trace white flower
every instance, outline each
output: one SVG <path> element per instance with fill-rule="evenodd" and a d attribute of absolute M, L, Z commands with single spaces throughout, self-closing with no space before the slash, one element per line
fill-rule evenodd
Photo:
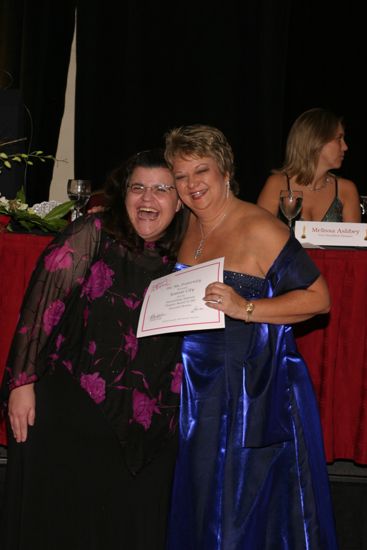
<path fill-rule="evenodd" d="M 2 206 L 7 209 L 9 208 L 9 202 L 5 197 L 1 196 L 0 197 L 0 202 L 1 206 Z"/>
<path fill-rule="evenodd" d="M 21 210 L 23 211 L 28 209 L 28 204 L 20 202 L 17 201 L 16 208 L 17 210 Z"/>

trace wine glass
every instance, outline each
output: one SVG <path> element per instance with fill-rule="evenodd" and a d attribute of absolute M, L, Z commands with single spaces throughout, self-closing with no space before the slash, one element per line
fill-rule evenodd
<path fill-rule="evenodd" d="M 74 211 L 71 219 L 73 220 L 78 218 L 82 215 L 81 210 L 87 203 L 91 195 L 91 180 L 75 179 L 69 179 L 67 185 L 67 192 L 69 199 L 75 201 L 74 207 Z"/>
<path fill-rule="evenodd" d="M 292 222 L 297 216 L 300 212 L 302 208 L 303 196 L 303 192 L 296 190 L 292 190 L 282 190 L 280 193 L 280 209 L 283 214 L 287 219 L 290 230 L 292 230 Z"/>
<path fill-rule="evenodd" d="M 362 219 L 362 222 L 366 222 L 367 220 L 367 196 L 363 195 L 361 195 L 360 198 L 360 203 Z"/>

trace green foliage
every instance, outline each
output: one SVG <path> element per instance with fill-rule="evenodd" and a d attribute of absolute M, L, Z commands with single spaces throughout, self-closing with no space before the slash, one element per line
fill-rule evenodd
<path fill-rule="evenodd" d="M 38 150 L 30 153 L 20 153 L 8 154 L 3 151 L 0 152 L 0 175 L 4 167 L 11 170 L 14 162 L 19 164 L 24 163 L 28 165 L 32 165 L 34 164 L 33 160 L 36 159 L 41 162 L 46 162 L 46 160 L 50 160 L 54 161 L 56 160 L 54 156 L 45 154 L 43 151 Z"/>

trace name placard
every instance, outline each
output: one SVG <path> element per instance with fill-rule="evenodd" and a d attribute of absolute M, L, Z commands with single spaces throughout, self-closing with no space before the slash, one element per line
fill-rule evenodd
<path fill-rule="evenodd" d="M 367 248 L 367 223 L 352 223 L 330 222 L 304 221 L 300 220 L 295 222 L 295 236 L 304 247 L 322 247 L 326 246 L 355 247 L 363 247 Z"/>

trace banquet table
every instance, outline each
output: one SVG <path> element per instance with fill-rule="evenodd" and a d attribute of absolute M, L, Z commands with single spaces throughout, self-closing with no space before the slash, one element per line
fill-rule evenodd
<path fill-rule="evenodd" d="M 330 314 L 317 316 L 307 321 L 294 326 L 298 347 L 305 359 L 309 369 L 319 404 L 327 462 L 330 463 L 338 459 L 351 460 L 359 464 L 367 464 L 367 254 L 367 250 L 359 249 L 307 249 L 307 252 L 319 268 L 328 283 L 332 301 L 332 308 Z M 37 235 L 0 233 L 0 282 L 1 286 L 0 299 L 1 308 L 0 325 L 0 380 L 3 373 L 12 336 L 14 332 L 22 299 L 36 260 L 51 238 Z M 6 444 L 4 424 L 0 424 L 0 444 Z"/>

